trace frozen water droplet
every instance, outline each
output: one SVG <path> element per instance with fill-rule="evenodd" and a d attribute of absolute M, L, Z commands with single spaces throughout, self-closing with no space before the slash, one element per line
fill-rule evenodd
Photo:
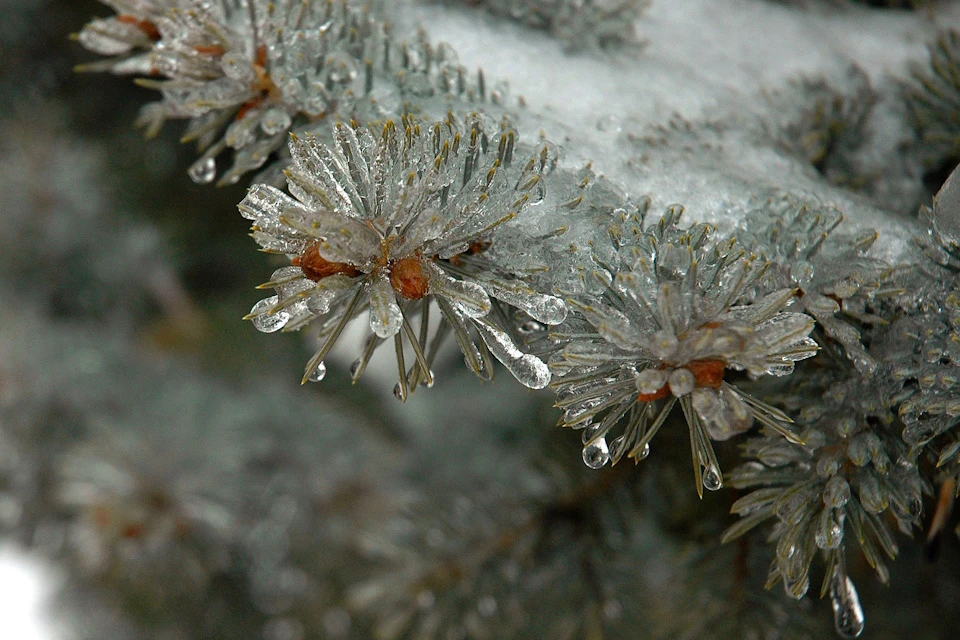
<path fill-rule="evenodd" d="M 797 579 L 786 582 L 785 587 L 786 593 L 791 597 L 797 600 L 801 599 L 807 592 L 809 588 L 809 575 L 804 575 Z"/>
<path fill-rule="evenodd" d="M 669 374 L 668 381 L 671 393 L 677 397 L 688 395 L 694 390 L 696 382 L 694 374 L 690 371 L 686 369 L 680 368 L 673 371 Z"/>
<path fill-rule="evenodd" d="M 403 389 L 400 382 L 394 384 L 393 393 L 394 397 L 401 401 L 405 400 L 403 393 Z"/>
<path fill-rule="evenodd" d="M 859 495 L 861 503 L 868 512 L 876 514 L 880 513 L 886 509 L 888 505 L 888 500 L 886 491 L 882 488 L 876 475 L 873 472 L 863 473 L 860 480 Z"/>
<path fill-rule="evenodd" d="M 480 614 L 485 617 L 493 616 L 497 610 L 497 601 L 491 596 L 487 595 L 479 599 L 477 604 L 477 608 Z"/>
<path fill-rule="evenodd" d="M 545 388 L 552 378 L 547 364 L 535 356 L 521 352 L 507 334 L 494 326 L 483 322 L 476 322 L 475 327 L 492 354 L 500 361 L 521 384 L 533 389 Z"/>
<path fill-rule="evenodd" d="M 591 469 L 600 469 L 608 462 L 610 458 L 607 444 L 604 438 L 600 438 L 591 444 L 584 447 L 582 455 L 584 463 Z"/>
<path fill-rule="evenodd" d="M 855 279 L 851 277 L 847 277 L 842 279 L 835 284 L 833 288 L 836 296 L 842 299 L 846 299 L 855 295 L 859 289 L 860 283 Z"/>
<path fill-rule="evenodd" d="M 250 313 L 252 323 L 257 330 L 266 333 L 271 333 L 280 330 L 290 319 L 290 314 L 283 310 L 270 314 L 269 310 L 277 304 L 278 300 L 277 295 L 264 299 L 255 304 Z"/>
<path fill-rule="evenodd" d="M 210 158 L 202 158 L 191 165 L 188 169 L 188 175 L 196 184 L 209 184 L 216 178 L 216 163 L 215 158 Z"/>
<path fill-rule="evenodd" d="M 650 452 L 650 443 L 646 443 L 643 448 L 634 458 L 638 462 L 644 459 L 649 456 Z"/>
<path fill-rule="evenodd" d="M 538 295 L 533 300 L 533 304 L 526 308 L 527 313 L 528 313 L 537 320 L 548 325 L 556 325 L 562 323 L 566 318 L 568 311 L 565 303 L 560 299 L 556 297 L 547 295 Z"/>
<path fill-rule="evenodd" d="M 922 514 L 923 506 L 922 502 L 919 496 L 913 495 L 908 498 L 907 502 L 908 514 L 912 520 L 916 520 Z"/>
<path fill-rule="evenodd" d="M 356 359 L 351 365 L 349 369 L 350 377 L 355 378 L 360 368 L 362 363 L 361 359 Z"/>
<path fill-rule="evenodd" d="M 275 135 L 284 131 L 289 128 L 291 124 L 291 120 L 290 116 L 285 109 L 278 108 L 274 108 L 267 111 L 261 118 L 260 125 L 265 134 L 270 135 Z"/>
<path fill-rule="evenodd" d="M 544 325 L 540 324 L 540 323 L 533 320 L 529 320 L 520 324 L 518 327 L 518 332 L 523 335 L 527 335 L 542 331 L 546 330 L 545 329 Z"/>
<path fill-rule="evenodd" d="M 611 459 L 615 462 L 619 460 L 625 452 L 627 441 L 625 435 L 620 435 L 613 440 L 609 445 L 610 455 L 611 453 Z"/>
<path fill-rule="evenodd" d="M 840 508 L 846 505 L 850 497 L 851 492 L 849 484 L 842 476 L 833 476 L 827 482 L 824 490 L 822 499 L 825 506 L 833 508 Z"/>
<path fill-rule="evenodd" d="M 704 470 L 702 477 L 702 484 L 704 488 L 710 491 L 716 491 L 722 488 L 723 483 L 720 471 L 715 466 L 711 465 Z"/>
<path fill-rule="evenodd" d="M 249 59 L 238 51 L 229 51 L 222 56 L 220 60 L 220 65 L 226 77 L 241 82 L 251 82 L 257 77 Z"/>
<path fill-rule="evenodd" d="M 819 520 L 815 534 L 815 543 L 820 549 L 829 550 L 838 548 L 842 541 L 843 537 L 843 527 L 842 525 L 844 518 L 843 512 L 837 511 L 836 512 L 832 509 L 824 509 L 819 516 Z"/>
<path fill-rule="evenodd" d="M 830 596 L 835 619 L 835 628 L 839 635 L 845 638 L 855 638 L 860 636 L 865 626 L 865 619 L 856 589 L 848 576 L 836 572 L 831 582 Z"/>
<path fill-rule="evenodd" d="M 665 384 L 667 379 L 665 374 L 662 370 L 656 369 L 645 369 L 637 374 L 635 380 L 637 390 L 643 394 L 652 394 L 657 392 Z"/>
<path fill-rule="evenodd" d="M 373 283 L 369 286 L 370 325 L 371 329 L 379 338 L 389 338 L 398 333 L 403 323 L 403 316 L 396 299 L 396 295 L 390 285 L 386 270 L 385 269 Z"/>
<path fill-rule="evenodd" d="M 321 361 L 314 370 L 307 378 L 308 381 L 313 382 L 320 382 L 325 376 L 327 370 L 325 364 Z"/>
<path fill-rule="evenodd" d="M 588 444 L 594 437 L 598 431 L 600 427 L 599 423 L 594 423 L 583 426 L 582 441 L 584 445 Z"/>

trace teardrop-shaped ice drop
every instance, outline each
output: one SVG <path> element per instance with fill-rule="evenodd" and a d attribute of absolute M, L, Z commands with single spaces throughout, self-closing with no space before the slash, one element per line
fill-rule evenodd
<path fill-rule="evenodd" d="M 321 361 L 314 370 L 307 378 L 308 381 L 313 382 L 319 382 L 325 377 L 327 370 L 325 364 Z"/>
<path fill-rule="evenodd" d="M 860 636 L 865 626 L 865 620 L 858 594 L 850 578 L 837 572 L 832 579 L 830 589 L 830 596 L 835 619 L 835 627 L 838 634 L 845 638 L 856 638 Z"/>
<path fill-rule="evenodd" d="M 540 389 L 546 387 L 551 378 L 550 370 L 544 362 L 535 356 L 521 352 L 507 334 L 490 324 L 481 321 L 474 323 L 480 335 L 491 352 L 510 372 L 521 384 L 533 389 Z"/>
<path fill-rule="evenodd" d="M 720 470 L 713 465 L 709 465 L 704 470 L 702 474 L 702 484 L 704 488 L 710 491 L 718 491 L 723 485 L 722 476 Z"/>
<path fill-rule="evenodd" d="M 582 455 L 584 463 L 591 469 L 601 469 L 610 459 L 608 447 L 605 439 L 601 437 L 589 445 L 584 447 Z"/>
<path fill-rule="evenodd" d="M 207 184 L 212 183 L 216 176 L 216 163 L 214 158 L 209 157 L 207 158 L 202 158 L 192 164 L 188 169 L 188 175 L 196 184 Z"/>
<path fill-rule="evenodd" d="M 272 296 L 261 300 L 254 305 L 249 315 L 252 323 L 257 330 L 266 333 L 276 332 L 284 327 L 291 317 L 289 313 L 283 310 L 280 310 L 272 314 L 268 311 L 278 303 L 278 296 Z"/>
<path fill-rule="evenodd" d="M 380 338 L 389 338 L 398 333 L 403 323 L 403 316 L 388 278 L 384 272 L 371 283 L 369 288 L 370 326 L 372 331 Z"/>

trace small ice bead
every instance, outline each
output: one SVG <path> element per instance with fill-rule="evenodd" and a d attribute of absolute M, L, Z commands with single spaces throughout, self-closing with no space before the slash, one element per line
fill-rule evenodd
<path fill-rule="evenodd" d="M 601 469 L 610 459 L 608 447 L 605 439 L 601 437 L 592 443 L 584 447 L 582 455 L 584 463 L 591 469 Z"/>
<path fill-rule="evenodd" d="M 667 376 L 662 370 L 656 369 L 645 369 L 637 374 L 635 381 L 638 392 L 645 394 L 653 394 L 660 390 L 667 381 Z"/>
<path fill-rule="evenodd" d="M 677 339 L 672 333 L 665 331 L 659 331 L 652 337 L 650 349 L 655 356 L 660 359 L 670 359 L 674 354 L 679 344 Z"/>
<path fill-rule="evenodd" d="M 847 448 L 847 456 L 857 467 L 862 467 L 869 463 L 873 457 L 872 446 L 871 448 L 872 441 L 865 436 L 868 434 L 858 434 L 849 440 Z"/>
<path fill-rule="evenodd" d="M 859 289 L 859 283 L 852 278 L 844 278 L 835 284 L 833 288 L 836 296 L 842 300 L 849 298 L 856 294 Z"/>
<path fill-rule="evenodd" d="M 271 333 L 280 330 L 290 319 L 290 314 L 283 310 L 270 314 L 268 311 L 278 303 L 278 296 L 273 296 L 259 301 L 255 304 L 250 313 L 254 327 L 258 330 L 265 333 Z"/>
<path fill-rule="evenodd" d="M 322 362 L 320 362 L 315 369 L 311 372 L 307 378 L 308 381 L 313 382 L 320 382 L 325 377 L 327 370 L 325 364 Z"/>
<path fill-rule="evenodd" d="M 838 435 L 842 437 L 848 437 L 856 428 L 857 424 L 855 419 L 850 416 L 844 416 L 837 421 L 836 428 Z"/>
<path fill-rule="evenodd" d="M 562 323 L 567 316 L 568 311 L 564 302 L 553 296 L 536 294 L 529 297 L 528 304 L 522 307 L 527 313 L 537 320 L 549 325 L 556 325 Z"/>
<path fill-rule="evenodd" d="M 237 51 L 229 51 L 222 56 L 220 60 L 221 69 L 226 77 L 241 82 L 251 82 L 255 79 L 256 75 L 248 58 Z"/>
<path fill-rule="evenodd" d="M 723 482 L 720 470 L 716 466 L 710 465 L 703 471 L 702 478 L 702 484 L 704 488 L 710 491 L 716 491 L 723 487 Z"/>
<path fill-rule="evenodd" d="M 888 505 L 888 500 L 884 490 L 880 485 L 878 478 L 872 473 L 863 473 L 860 480 L 859 493 L 860 499 L 863 506 L 868 512 L 876 514 L 880 513 L 886 509 Z"/>
<path fill-rule="evenodd" d="M 672 371 L 668 377 L 668 383 L 672 394 L 677 397 L 688 395 L 694 390 L 696 382 L 694 374 L 690 371 L 686 369 L 680 368 Z"/>
<path fill-rule="evenodd" d="M 842 476 L 833 476 L 827 482 L 825 486 L 822 499 L 825 506 L 832 508 L 839 508 L 844 506 L 848 501 L 850 497 L 850 487 L 848 482 Z"/>
<path fill-rule="evenodd" d="M 265 134 L 270 135 L 275 135 L 288 129 L 291 124 L 291 118 L 285 109 L 279 108 L 271 108 L 262 116 L 260 125 Z"/>
<path fill-rule="evenodd" d="M 843 537 L 843 525 L 844 516 L 842 512 L 835 512 L 833 509 L 827 508 L 821 511 L 817 519 L 815 534 L 815 543 L 819 549 L 830 550 L 837 549 L 841 544 Z"/>
<path fill-rule="evenodd" d="M 716 390 L 701 388 L 697 388 L 692 393 L 691 399 L 693 407 L 697 412 L 705 421 L 714 418 L 721 411 L 721 404 Z"/>
<path fill-rule="evenodd" d="M 792 267 L 792 278 L 796 284 L 805 287 L 810 282 L 811 282 L 815 273 L 815 268 L 810 262 L 804 261 L 799 261 Z"/>
<path fill-rule="evenodd" d="M 192 164 L 188 169 L 188 175 L 196 184 L 209 184 L 216 178 L 216 163 L 214 158 L 201 158 Z"/>
<path fill-rule="evenodd" d="M 798 600 L 802 598 L 807 592 L 809 588 L 809 574 L 802 574 L 799 578 L 791 579 L 784 578 L 784 583 L 785 591 L 789 597 Z"/>

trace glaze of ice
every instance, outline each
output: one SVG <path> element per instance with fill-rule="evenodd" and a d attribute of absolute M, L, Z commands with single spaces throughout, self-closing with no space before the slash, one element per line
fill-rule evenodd
<path fill-rule="evenodd" d="M 426 267 L 428 273 L 430 292 L 437 295 L 442 295 L 456 305 L 459 310 L 468 318 L 479 318 L 486 315 L 490 311 L 491 305 L 489 298 L 485 290 L 479 285 L 473 282 L 452 278 L 431 262 L 427 262 Z"/>
<path fill-rule="evenodd" d="M 905 75 L 908 60 L 925 59 L 924 43 L 932 30 L 919 12 L 883 12 L 852 6 L 840 16 L 798 11 L 793 7 L 737 0 L 721 5 L 705 0 L 656 1 L 637 22 L 638 34 L 650 42 L 642 53 L 627 52 L 611 57 L 586 53 L 565 56 L 560 45 L 551 35 L 465 10 L 420 3 L 405 4 L 397 23 L 411 29 L 415 23 L 426 24 L 433 39 L 456 43 L 461 64 L 469 68 L 482 67 L 488 78 L 506 78 L 514 95 L 522 94 L 529 109 L 518 113 L 520 132 L 543 130 L 549 139 L 564 143 L 565 161 L 572 166 L 594 161 L 594 169 L 634 194 L 651 193 L 655 207 L 682 201 L 700 220 L 730 229 L 744 212 L 729 206 L 761 191 L 777 188 L 821 195 L 822 202 L 844 210 L 847 228 L 874 227 L 881 233 L 876 250 L 886 259 L 894 260 L 912 249 L 913 223 L 900 216 L 891 216 L 844 190 L 828 185 L 803 161 L 780 150 L 756 128 L 756 122 L 773 117 L 769 90 L 797 91 L 785 85 L 786 78 L 827 76 L 841 79 L 854 59 L 877 85 Z M 675 115 L 697 127 L 692 133 L 669 124 Z M 671 139 L 668 144 L 643 145 L 646 135 Z M 620 126 L 604 126 L 612 115 Z M 723 129 L 708 122 L 724 122 Z"/>
<path fill-rule="evenodd" d="M 565 303 L 560 299 L 551 295 L 539 293 L 520 283 L 512 283 L 496 281 L 485 281 L 482 285 L 492 296 L 524 311 L 534 319 L 548 325 L 556 325 L 561 323 L 565 320 L 568 311 Z"/>

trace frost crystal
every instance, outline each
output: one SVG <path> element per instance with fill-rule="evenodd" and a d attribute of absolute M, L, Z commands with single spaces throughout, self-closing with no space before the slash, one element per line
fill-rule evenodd
<path fill-rule="evenodd" d="M 815 322 L 806 314 L 781 311 L 795 298 L 796 288 L 779 289 L 748 305 L 736 306 L 764 273 L 768 262 L 743 250 L 733 241 L 712 243 L 710 226 L 677 227 L 683 209 L 672 206 L 660 220 L 641 231 L 637 240 L 620 247 L 621 270 L 612 279 L 607 272 L 597 272 L 597 278 L 607 282 L 606 292 L 596 301 L 569 300 L 578 313 L 556 335 L 567 344 L 549 361 L 556 375 L 557 404 L 563 411 L 561 425 L 584 429 L 584 448 L 595 447 L 617 424 L 624 423 L 624 431 L 609 444 L 610 460 L 615 464 L 624 456 L 636 459 L 646 456 L 648 444 L 678 402 L 689 425 L 697 487 L 714 490 L 722 487 L 722 476 L 709 439 L 725 440 L 750 428 L 755 419 L 796 440 L 785 424 L 791 421 L 784 413 L 746 394 L 723 379 L 726 369 L 746 371 L 751 377 L 787 375 L 793 371 L 794 362 L 816 355 L 817 345 L 808 336 Z"/>
<path fill-rule="evenodd" d="M 491 310 L 501 303 L 520 308 L 542 323 L 562 323 L 567 312 L 561 300 L 538 292 L 501 271 L 485 254 L 497 237 L 491 232 L 543 197 L 542 175 L 548 150 L 546 145 L 521 152 L 515 130 L 485 122 L 476 113 L 461 120 L 452 117 L 425 127 L 410 117 L 398 124 L 388 120 L 378 133 L 360 125 L 336 125 L 334 146 L 328 146 L 311 136 L 293 137 L 289 147 L 295 164 L 287 173 L 291 197 L 268 185 L 253 186 L 239 208 L 253 223 L 253 235 L 265 251 L 291 255 L 293 265 L 279 269 L 263 288 L 274 288 L 277 294 L 258 303 L 249 316 L 260 331 L 292 330 L 317 322 L 322 346 L 308 364 L 304 381 L 314 374 L 350 319 L 368 310 L 371 334 L 351 374 L 358 380 L 374 350 L 385 340 L 394 339 L 400 376 L 395 395 L 402 399 L 419 383 L 433 384 L 432 364 L 442 338 L 452 332 L 465 357 L 467 366 L 479 376 L 490 377 L 490 353 L 522 383 L 536 389 L 549 383 L 549 370 L 540 359 L 522 352 Z M 438 306 L 442 317 L 431 340 L 431 301 Z M 404 361 L 404 336 L 417 361 L 408 372 Z M 409 319 L 420 314 L 419 332 L 415 332 Z M 471 327 L 481 336 L 478 343 L 471 336 Z"/>

